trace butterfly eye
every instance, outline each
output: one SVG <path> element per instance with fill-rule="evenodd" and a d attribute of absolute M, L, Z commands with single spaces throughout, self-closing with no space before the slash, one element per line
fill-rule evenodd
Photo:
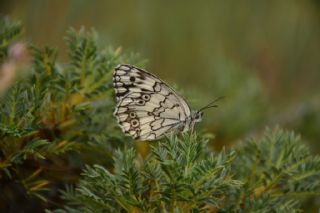
<path fill-rule="evenodd" d="M 138 127 L 139 125 L 139 123 L 137 119 L 132 119 L 134 120 L 130 120 L 132 121 L 130 122 L 133 128 L 134 127 Z"/>
<path fill-rule="evenodd" d="M 146 94 L 145 93 L 142 97 L 145 101 L 149 101 L 150 99 L 150 95 Z"/>
<path fill-rule="evenodd" d="M 196 112 L 195 119 L 197 120 L 201 119 L 201 118 L 203 114 L 203 112 L 198 112 L 197 114 Z"/>

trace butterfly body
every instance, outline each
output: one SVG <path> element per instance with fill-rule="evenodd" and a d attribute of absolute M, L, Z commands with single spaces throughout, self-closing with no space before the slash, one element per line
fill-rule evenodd
<path fill-rule="evenodd" d="M 189 107 L 185 100 L 181 97 L 171 88 L 164 82 L 157 77 L 139 68 L 129 65 L 118 65 L 115 69 L 113 76 L 113 83 L 115 88 L 115 92 L 117 100 L 117 105 L 114 112 L 114 115 L 117 119 L 119 125 L 125 134 L 131 136 L 135 139 L 144 140 L 155 140 L 170 132 L 185 132 L 194 128 L 195 123 L 200 122 L 203 114 L 201 111 L 191 112 Z"/>

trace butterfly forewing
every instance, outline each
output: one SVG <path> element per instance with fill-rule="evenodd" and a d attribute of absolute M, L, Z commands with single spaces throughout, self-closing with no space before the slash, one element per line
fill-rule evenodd
<path fill-rule="evenodd" d="M 115 69 L 113 77 L 113 81 L 115 89 L 115 93 L 117 98 L 117 105 L 114 113 L 123 132 L 131 136 L 136 139 L 143 140 L 154 140 L 171 131 L 177 130 L 182 122 L 188 117 L 190 116 L 190 110 L 185 100 L 176 94 L 174 90 L 170 88 L 167 84 L 155 76 L 143 70 L 130 65 L 118 65 Z"/>

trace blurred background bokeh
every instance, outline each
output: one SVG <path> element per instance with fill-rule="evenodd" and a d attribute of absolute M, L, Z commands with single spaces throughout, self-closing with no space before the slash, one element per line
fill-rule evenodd
<path fill-rule="evenodd" d="M 95 28 L 98 33 L 101 46 L 121 46 L 124 51 L 141 53 L 141 58 L 148 58 L 147 69 L 172 85 L 187 98 L 193 109 L 197 109 L 219 96 L 227 96 L 224 100 L 219 102 L 219 108 L 206 111 L 202 127 L 216 135 L 215 145 L 219 148 L 223 145 L 229 145 L 240 138 L 259 133 L 266 126 L 280 125 L 297 131 L 312 145 L 315 151 L 320 152 L 320 83 L 320 4 L 318 0 L 264 1 L 247 0 L 243 1 L 205 1 L 201 2 L 189 1 L 88 1 L 81 0 L 61 1 L 27 0 L 29 1 L 3 0 L 0 3 L 0 13 L 22 21 L 24 28 L 26 39 L 38 45 L 48 45 L 59 49 L 60 62 L 67 60 L 64 38 L 66 30 L 70 27 L 77 29 L 84 25 L 87 29 Z"/>

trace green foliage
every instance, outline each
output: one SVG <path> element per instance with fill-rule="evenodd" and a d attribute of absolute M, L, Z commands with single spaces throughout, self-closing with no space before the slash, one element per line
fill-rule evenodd
<path fill-rule="evenodd" d="M 151 152 L 144 158 L 128 141 L 119 130 L 112 115 L 114 104 L 112 81 L 112 72 L 117 63 L 129 63 L 142 67 L 146 61 L 139 60 L 139 55 L 121 54 L 121 48 L 99 50 L 97 43 L 97 34 L 93 31 L 69 29 L 66 38 L 69 57 L 65 63 L 58 62 L 58 52 L 50 47 L 39 48 L 29 44 L 31 62 L 26 61 L 21 55 L 10 56 L 10 50 L 15 42 L 23 46 L 21 41 L 16 40 L 21 30 L 21 24 L 2 18 L 0 34 L 0 80 L 4 79 L 9 72 L 4 72 L 4 67 L 13 73 L 13 78 L 0 92 L 0 184 L 2 195 L 0 201 L 0 210 L 6 212 L 17 212 L 21 210 L 33 212 L 46 209 L 58 209 L 54 212 L 238 212 L 299 212 L 303 200 L 320 195 L 320 157 L 313 155 L 301 139 L 292 133 L 278 129 L 268 129 L 260 139 L 252 138 L 233 148 L 215 153 L 209 149 L 208 141 L 205 137 L 194 134 L 170 137 L 151 144 Z M 218 68 L 230 71 L 224 76 L 217 76 L 217 81 L 222 83 L 216 87 L 222 91 L 226 91 L 223 87 L 226 82 L 239 82 L 238 88 L 243 88 L 235 97 L 234 101 L 238 103 L 253 103 L 248 112 L 255 111 L 258 115 L 264 105 L 259 84 L 256 84 L 255 78 L 243 78 L 251 82 L 247 87 L 246 82 L 240 83 L 236 65 Z M 228 118 L 219 117 L 225 127 L 224 134 L 228 137 L 230 132 L 237 132 L 237 128 L 251 128 L 259 123 L 259 118 L 250 120 L 250 114 L 243 114 L 234 123 L 234 118 L 240 112 L 235 110 Z M 251 95 L 241 100 L 241 92 L 250 89 Z M 67 189 L 62 192 L 62 199 L 57 192 L 67 185 Z M 238 104 L 229 102 L 228 110 Z M 24 75 L 17 73 L 20 68 L 26 71 Z"/>
<path fill-rule="evenodd" d="M 27 194 L 34 195 L 47 202 L 45 191 L 51 192 L 56 190 L 56 185 L 60 183 L 77 181 L 79 172 L 84 164 L 96 162 L 106 166 L 110 164 L 114 147 L 121 146 L 124 138 L 114 130 L 116 126 L 111 114 L 114 103 L 112 85 L 111 81 L 113 69 L 118 63 L 123 62 L 139 63 L 136 57 L 121 55 L 121 49 L 113 49 L 99 50 L 96 43 L 96 37 L 94 31 L 86 32 L 83 28 L 79 32 L 70 29 L 66 38 L 69 49 L 70 62 L 62 64 L 57 62 L 57 51 L 49 47 L 39 48 L 33 46 L 28 49 L 32 54 L 32 62 L 24 65 L 27 74 L 17 79 L 16 83 L 2 94 L 0 108 L 0 185 L 12 182 L 18 183 L 23 189 L 27 200 Z M 23 63 L 18 61 L 12 61 L 8 55 L 10 43 L 17 42 L 13 40 L 21 30 L 21 25 L 5 20 L 0 20 L 1 28 L 0 36 L 1 46 L 1 59 L 5 64 L 7 60 L 12 64 L 10 72 L 17 73 L 15 63 Z M 13 189 L 7 189 L 9 193 Z"/>
<path fill-rule="evenodd" d="M 261 139 L 250 139 L 241 144 L 237 149 L 237 158 L 233 163 L 232 171 L 236 173 L 236 178 L 244 182 L 244 188 L 232 196 L 232 200 L 227 203 L 233 204 L 226 208 L 230 211 L 239 210 L 239 207 L 247 211 L 251 210 L 265 212 L 298 212 L 299 200 L 303 200 L 307 196 L 314 195 L 320 195 L 320 156 L 314 156 L 300 138 L 292 132 L 284 131 L 277 128 L 273 130 L 267 129 Z"/>
<path fill-rule="evenodd" d="M 117 151 L 114 160 L 114 171 L 110 172 L 99 165 L 88 167 L 84 170 L 83 176 L 76 190 L 69 188 L 63 194 L 64 199 L 68 200 L 69 206 L 56 212 L 119 212 L 123 210 L 130 212 L 198 212 L 202 211 L 223 212 L 300 212 L 299 206 L 303 197 L 310 195 L 320 195 L 320 157 L 311 155 L 310 150 L 301 142 L 300 138 L 289 132 L 277 129 L 272 130 L 267 129 L 264 136 L 260 140 L 252 139 L 243 143 L 234 150 L 236 151 L 213 153 L 208 151 L 206 141 L 193 135 L 186 135 L 182 138 L 171 137 L 152 145 L 152 152 L 145 160 L 141 159 L 132 148 Z"/>
<path fill-rule="evenodd" d="M 222 152 L 218 154 L 214 154 L 207 150 L 207 140 L 194 136 L 186 135 L 181 139 L 175 137 L 171 137 L 152 145 L 152 150 L 149 156 L 144 160 L 140 158 L 132 148 L 117 151 L 114 160 L 114 172 L 112 173 L 99 165 L 91 167 L 87 167 L 83 174 L 83 178 L 80 183 L 76 191 L 70 190 L 64 193 L 64 197 L 72 203 L 82 207 L 76 206 L 79 212 L 94 212 L 113 211 L 117 212 L 124 210 L 130 212 L 134 211 L 145 212 L 158 212 L 162 211 L 179 212 L 195 211 L 196 212 L 207 209 L 219 207 L 224 198 L 229 190 L 237 188 L 241 186 L 241 182 L 234 180 L 230 169 L 233 159 L 236 157 L 234 152 Z"/>

